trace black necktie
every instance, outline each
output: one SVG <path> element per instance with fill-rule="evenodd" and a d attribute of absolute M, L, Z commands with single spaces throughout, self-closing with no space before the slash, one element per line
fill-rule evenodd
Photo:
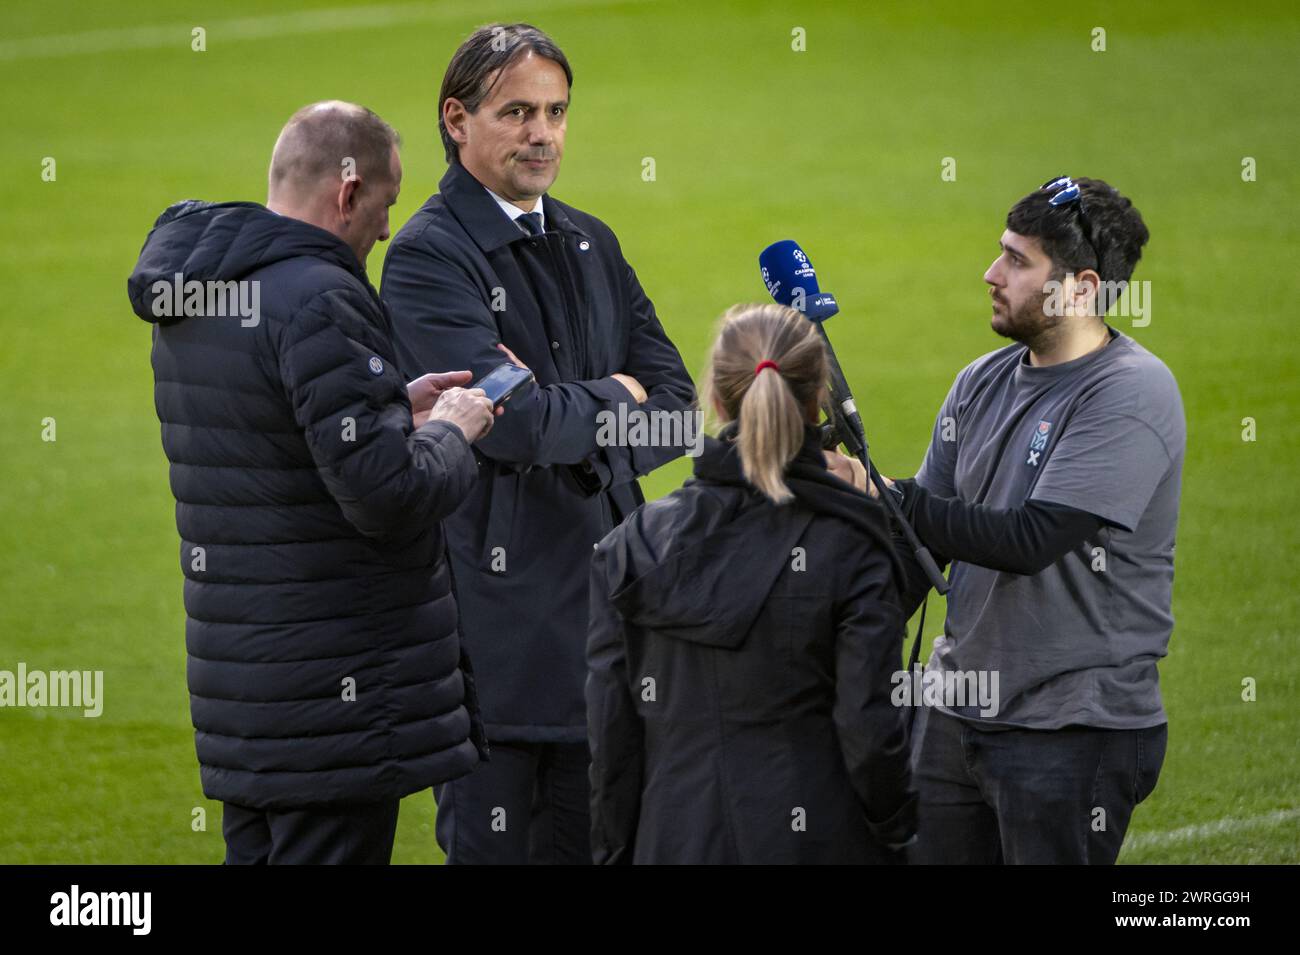
<path fill-rule="evenodd" d="M 524 213 L 515 219 L 516 222 L 523 231 L 529 235 L 534 236 L 541 235 L 543 231 L 541 217 L 540 213 Z"/>

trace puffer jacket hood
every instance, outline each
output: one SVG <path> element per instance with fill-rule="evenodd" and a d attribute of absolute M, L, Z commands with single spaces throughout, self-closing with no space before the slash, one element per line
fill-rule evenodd
<path fill-rule="evenodd" d="M 259 204 L 250 202 L 213 203 L 190 199 L 172 205 L 159 216 L 144 243 L 137 265 L 128 280 L 128 294 L 135 314 L 149 323 L 166 324 L 184 319 L 184 315 L 157 314 L 154 305 L 156 294 L 169 294 L 178 274 L 183 282 L 239 281 L 257 270 L 286 259 L 311 256 L 345 269 L 367 284 L 366 275 L 352 250 L 338 237 L 314 225 L 275 213 Z M 166 283 L 167 291 L 154 290 L 157 282 Z"/>
<path fill-rule="evenodd" d="M 825 466 L 818 429 L 807 428 L 804 444 L 786 472 L 786 480 L 796 500 L 777 508 L 744 480 L 732 423 L 715 439 L 707 436 L 692 477 L 677 496 L 641 507 L 618 532 L 608 537 L 609 597 L 626 622 L 698 644 L 735 648 L 743 642 L 813 514 L 830 514 L 844 519 L 873 540 L 891 557 L 896 584 L 903 575 L 892 548 L 883 509 L 876 501 L 832 475 Z M 801 512 L 801 519 L 789 522 L 781 511 L 792 506 Z"/>

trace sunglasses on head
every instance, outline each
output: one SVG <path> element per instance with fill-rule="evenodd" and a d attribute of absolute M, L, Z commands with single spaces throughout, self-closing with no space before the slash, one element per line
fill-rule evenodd
<path fill-rule="evenodd" d="M 1060 176 L 1050 180 L 1040 187 L 1040 191 L 1050 191 L 1049 205 L 1053 207 L 1072 206 L 1076 209 L 1081 232 L 1086 243 L 1093 254 L 1097 269 L 1101 268 L 1101 258 L 1094 243 L 1081 188 L 1070 176 Z"/>

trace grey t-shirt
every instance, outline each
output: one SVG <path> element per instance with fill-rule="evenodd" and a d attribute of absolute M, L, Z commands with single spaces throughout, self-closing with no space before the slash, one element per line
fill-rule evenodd
<path fill-rule="evenodd" d="M 1027 577 L 954 561 L 944 634 L 930 660 L 929 668 L 960 673 L 997 671 L 999 712 L 981 717 L 978 707 L 939 708 L 986 725 L 1053 729 L 1073 724 L 1133 730 L 1165 723 L 1155 662 L 1166 653 L 1173 622 L 1171 604 L 1175 534 L 1186 436 L 1182 402 L 1174 377 L 1160 359 L 1114 328 L 1107 346 L 1073 361 L 1043 368 L 1030 365 L 1026 346 L 1011 345 L 977 359 L 958 375 L 941 409 L 917 482 L 933 494 L 1001 508 L 1014 508 L 1031 499 L 1069 506 L 1099 516 L 1106 526 L 1042 572 Z"/>

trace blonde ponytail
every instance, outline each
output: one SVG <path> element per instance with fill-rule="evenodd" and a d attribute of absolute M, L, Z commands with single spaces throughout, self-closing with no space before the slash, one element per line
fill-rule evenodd
<path fill-rule="evenodd" d="M 705 378 L 705 408 L 712 408 L 715 398 L 726 421 L 737 420 L 737 445 L 744 476 L 757 490 L 778 505 L 793 498 L 783 473 L 803 445 L 807 408 L 820 402 L 828 373 L 824 347 L 812 323 L 796 310 L 774 304 L 734 306 L 725 313 Z"/>

